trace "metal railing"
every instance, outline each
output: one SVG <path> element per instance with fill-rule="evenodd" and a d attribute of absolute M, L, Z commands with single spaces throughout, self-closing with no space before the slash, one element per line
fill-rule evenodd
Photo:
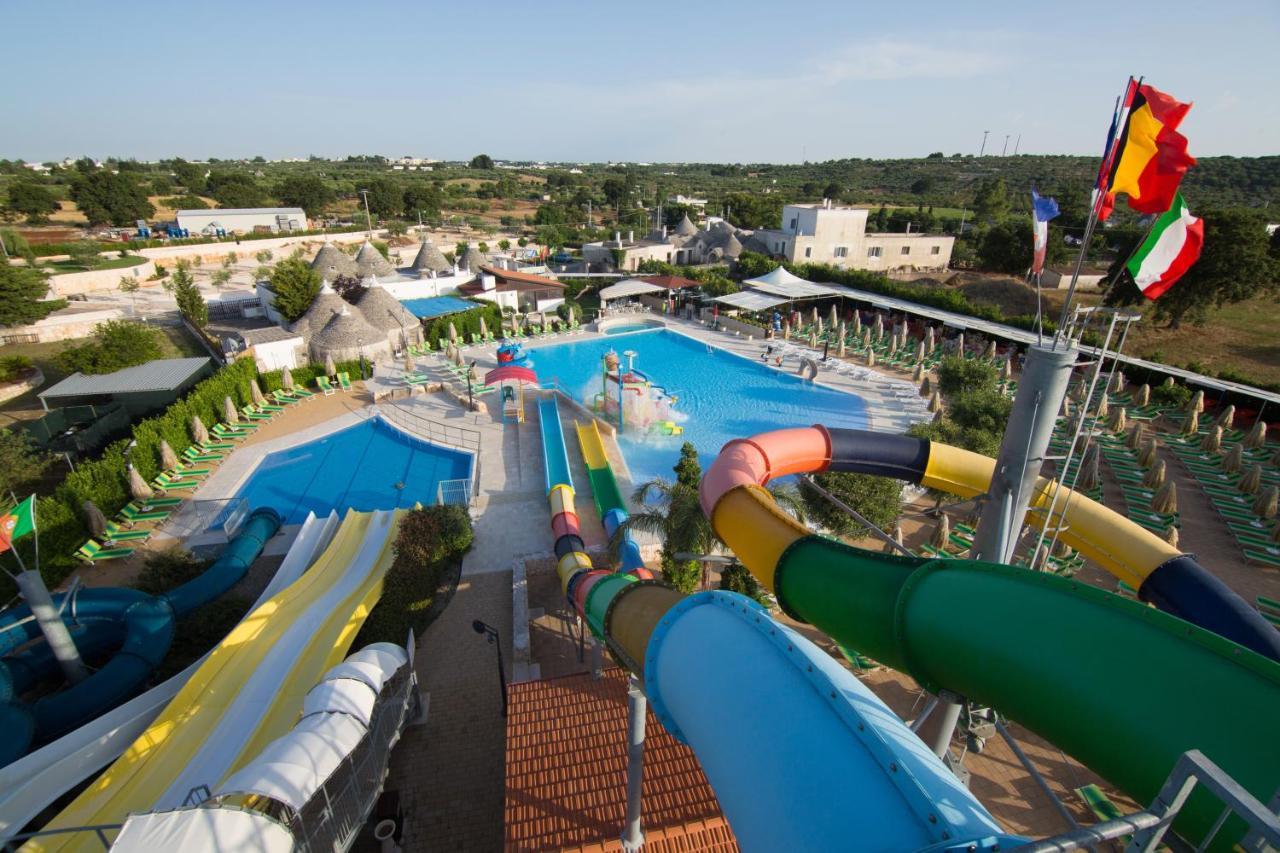
<path fill-rule="evenodd" d="M 472 490 L 472 482 L 470 478 L 463 478 L 439 481 L 437 491 L 437 503 L 441 505 L 452 505 L 467 506 L 471 504 Z"/>
<path fill-rule="evenodd" d="M 469 506 L 478 492 L 480 480 L 482 435 L 478 430 L 447 424 L 428 418 L 392 403 L 383 403 L 376 407 L 378 414 L 388 423 L 414 437 L 435 445 L 462 451 L 471 456 L 471 476 L 466 479 L 440 481 L 437 491 L 437 502 Z"/>
<path fill-rule="evenodd" d="M 243 496 L 230 498 L 213 500 L 190 500 L 185 502 L 164 526 L 164 533 L 183 540 L 203 533 L 219 530 L 230 540 L 246 517 L 250 508 L 247 498 Z"/>

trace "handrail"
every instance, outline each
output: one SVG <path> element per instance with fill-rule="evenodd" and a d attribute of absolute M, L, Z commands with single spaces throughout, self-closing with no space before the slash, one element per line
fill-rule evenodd
<path fill-rule="evenodd" d="M 438 422 L 394 404 L 378 404 L 377 411 L 395 425 L 403 427 L 417 436 L 450 447 L 478 452 L 481 446 L 481 433 L 476 430 Z M 408 423 L 395 421 L 400 417 L 404 418 Z"/>
<path fill-rule="evenodd" d="M 101 824 L 45 830 L 17 834 L 9 837 L 4 841 L 4 847 L 6 851 L 16 850 L 14 842 L 24 841 L 35 838 L 59 835 L 67 835 L 85 832 L 93 832 L 102 844 L 104 850 L 108 850 L 112 844 L 105 834 L 108 831 L 117 831 L 123 829 L 123 824 L 116 823 L 114 824 Z"/>

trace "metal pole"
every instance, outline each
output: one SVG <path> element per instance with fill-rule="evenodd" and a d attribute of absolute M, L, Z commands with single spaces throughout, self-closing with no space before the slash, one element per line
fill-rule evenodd
<path fill-rule="evenodd" d="M 891 536 L 881 530 L 858 512 L 820 486 L 808 475 L 800 475 L 803 482 L 861 524 L 867 527 L 869 533 L 890 545 L 907 556 L 915 557 L 915 554 Z"/>
<path fill-rule="evenodd" d="M 490 637 L 490 642 L 494 644 L 497 650 L 498 672 L 499 676 L 502 701 L 502 709 L 501 713 L 503 718 L 508 717 L 508 703 L 507 684 L 505 678 L 505 669 L 500 639 L 496 629 Z"/>
<path fill-rule="evenodd" d="M 88 672 L 66 626 L 55 607 L 40 572 L 26 570 L 25 565 L 16 580 L 19 591 L 31 610 L 49 646 L 68 681 L 74 685 L 87 678 Z"/>
<path fill-rule="evenodd" d="M 985 147 L 990 130 L 984 130 L 983 135 L 983 139 L 979 155 L 980 157 L 984 155 L 985 151 Z"/>
<path fill-rule="evenodd" d="M 645 729 L 647 710 L 647 699 L 637 678 L 633 674 L 628 681 L 628 727 L 627 732 L 628 752 L 626 816 L 621 841 L 623 852 L 634 853 L 642 848 L 644 841 L 641 819 Z"/>
<path fill-rule="evenodd" d="M 1033 764 L 1001 721 L 997 719 L 994 724 L 996 729 L 1021 763 L 1067 823 L 1070 830 L 1075 830 L 1079 828 L 1079 824 L 1057 796 L 1037 769 Z"/>
<path fill-rule="evenodd" d="M 938 696 L 941 715 L 939 727 L 930 746 L 931 750 L 940 758 L 945 758 L 949 750 L 953 733 L 958 722 L 963 702 L 962 698 L 945 690 L 939 692 Z"/>

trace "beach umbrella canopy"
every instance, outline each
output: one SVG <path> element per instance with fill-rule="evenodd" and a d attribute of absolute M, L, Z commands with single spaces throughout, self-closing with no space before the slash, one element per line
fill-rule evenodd
<path fill-rule="evenodd" d="M 456 365 L 461 366 L 464 362 L 463 358 L 461 354 L 460 348 L 455 347 L 453 350 L 453 363 Z"/>
<path fill-rule="evenodd" d="M 154 497 L 154 492 L 142 477 L 140 473 L 130 464 L 128 469 L 129 485 L 129 489 L 132 496 L 135 500 L 146 500 Z"/>
<path fill-rule="evenodd" d="M 988 360 L 995 360 L 997 353 L 997 345 L 995 340 L 991 340 L 988 345 L 985 356 Z"/>
<path fill-rule="evenodd" d="M 876 362 L 876 358 L 874 350 L 868 349 L 866 357 L 866 362 L 868 366 L 875 366 Z"/>
<path fill-rule="evenodd" d="M 455 325 L 453 321 L 449 321 L 447 334 L 450 341 L 456 341 L 458 337 L 458 333 Z"/>
<path fill-rule="evenodd" d="M 174 468 L 178 465 L 178 459 L 175 452 L 166 440 L 162 439 L 160 443 L 160 453 L 162 464 L 165 470 L 170 470 Z"/>
<path fill-rule="evenodd" d="M 1164 539 L 1169 545 L 1175 548 L 1179 547 L 1179 531 L 1177 527 L 1171 524 L 1166 529 L 1164 533 Z"/>
<path fill-rule="evenodd" d="M 838 347 L 837 356 L 840 358 L 844 358 L 846 354 L 846 343 L 845 338 L 841 336 L 838 343 Z"/>
<path fill-rule="evenodd" d="M 892 537 L 898 546 L 905 546 L 904 537 L 904 533 L 900 525 L 895 524 Z M 892 545 L 886 543 L 884 551 L 891 553 L 900 551 Z"/>
<path fill-rule="evenodd" d="M 263 405 L 267 402 L 256 377 L 250 381 L 250 394 L 254 404 L 259 406 Z"/>
<path fill-rule="evenodd" d="M 1143 478 L 1143 485 L 1153 489 L 1158 488 L 1164 484 L 1166 480 L 1166 463 L 1162 460 L 1156 460 L 1155 464 L 1147 471 Z"/>
<path fill-rule="evenodd" d="M 200 417 L 197 415 L 192 417 L 191 424 L 192 435 L 196 443 L 201 444 L 209 441 L 209 434 Z"/>
<path fill-rule="evenodd" d="M 1160 485 L 1152 501 L 1152 510 L 1162 514 L 1171 514 L 1177 512 L 1177 487 L 1175 481 L 1169 480 Z"/>
<path fill-rule="evenodd" d="M 890 338 L 889 349 L 889 354 L 892 355 L 897 353 L 898 347 L 898 339 L 895 335 Z"/>
<path fill-rule="evenodd" d="M 864 347 L 868 347 L 870 345 L 872 334 L 870 329 L 864 329 L 863 331 L 861 340 Z"/>
<path fill-rule="evenodd" d="M 838 312 L 836 304 L 832 303 L 829 313 L 828 320 L 830 326 L 834 327 L 838 324 L 839 320 Z"/>
<path fill-rule="evenodd" d="M 925 375 L 924 365 L 921 363 L 917 363 L 914 368 L 912 374 L 912 381 L 919 386 L 923 382 Z"/>
<path fill-rule="evenodd" d="M 885 330 L 883 316 L 877 312 L 874 327 L 874 337 L 878 340 L 884 336 Z"/>
<path fill-rule="evenodd" d="M 239 420 L 239 414 L 231 397 L 228 395 L 224 397 L 223 406 L 223 411 L 224 419 L 228 425 L 238 424 Z"/>
<path fill-rule="evenodd" d="M 962 356 L 964 355 L 965 347 L 965 336 L 963 331 L 956 336 L 956 351 L 957 355 Z"/>
<path fill-rule="evenodd" d="M 926 375 L 921 381 L 919 389 L 919 395 L 923 398 L 928 399 L 932 397 L 934 393 L 934 391 L 930 377 Z"/>
<path fill-rule="evenodd" d="M 1280 544 L 1280 522 L 1279 522 L 1273 526 L 1271 537 L 1271 541 Z"/>
<path fill-rule="evenodd" d="M 1257 494 L 1261 488 L 1263 474 L 1263 470 L 1261 465 L 1256 464 L 1251 466 L 1241 479 L 1238 485 L 1239 491 L 1244 494 Z"/>
<path fill-rule="evenodd" d="M 842 343 L 846 337 L 847 331 L 847 327 L 845 322 L 842 319 L 835 327 L 837 331 L 837 336 Z"/>
<path fill-rule="evenodd" d="M 811 332 L 809 339 L 809 346 L 813 348 L 817 347 L 818 340 L 817 333 Z"/>
<path fill-rule="evenodd" d="M 1183 425 L 1182 434 L 1188 436 L 1197 434 L 1199 430 L 1199 416 L 1197 412 L 1191 410 Z"/>
<path fill-rule="evenodd" d="M 941 513 L 936 526 L 931 537 L 931 543 L 935 548 L 944 549 L 948 543 L 951 530 L 950 525 L 949 516 L 945 513 Z"/>
<path fill-rule="evenodd" d="M 1073 407 L 1071 398 L 1068 396 L 1064 396 L 1060 410 L 1061 417 L 1070 418 L 1073 413 Z"/>
<path fill-rule="evenodd" d="M 1173 387 L 1175 384 L 1175 378 L 1171 375 L 1166 377 L 1166 378 L 1162 384 L 1166 387 Z"/>
<path fill-rule="evenodd" d="M 860 335 L 863 328 L 860 311 L 855 310 L 853 313 L 852 327 L 854 335 Z"/>
<path fill-rule="evenodd" d="M 1099 454 L 1096 443 L 1091 442 L 1085 452 L 1078 477 L 1076 486 L 1079 490 L 1087 492 L 1097 488 L 1100 483 Z"/>
<path fill-rule="evenodd" d="M 82 505 L 87 525 L 95 538 L 102 539 L 107 538 L 107 532 L 108 522 L 106 517 L 92 500 L 85 500 Z"/>
<path fill-rule="evenodd" d="M 815 323 L 814 324 L 817 334 L 822 334 L 824 330 L 824 326 L 823 321 L 821 317 L 815 316 Z M 815 314 L 816 316 L 816 307 L 815 309 Z"/>
<path fill-rule="evenodd" d="M 1259 419 L 1254 424 L 1246 435 L 1243 441 L 1244 446 L 1250 449 L 1260 449 L 1264 447 L 1266 442 L 1267 426 L 1264 422 Z"/>
<path fill-rule="evenodd" d="M 482 315 L 479 319 L 479 333 L 482 339 L 487 337 L 488 333 L 487 326 L 485 320 Z M 571 307 L 570 310 L 571 313 Z M 571 314 L 570 317 L 571 320 Z"/>
<path fill-rule="evenodd" d="M 1119 433 L 1123 433 L 1127 426 L 1127 415 L 1125 407 L 1119 406 L 1112 411 L 1109 422 L 1109 426 L 1112 432 Z"/>
<path fill-rule="evenodd" d="M 1150 386 L 1144 383 L 1140 385 L 1134 395 L 1134 405 L 1141 407 L 1147 407 L 1150 403 Z"/>
<path fill-rule="evenodd" d="M 1198 413 L 1203 413 L 1205 409 L 1204 398 L 1204 394 L 1203 390 L 1198 390 L 1194 392 L 1186 411 Z"/>
<path fill-rule="evenodd" d="M 925 344 L 928 353 L 932 354 L 936 347 L 936 342 L 935 327 L 929 326 L 926 330 Z"/>
<path fill-rule="evenodd" d="M 337 372 L 332 355 L 328 353 L 326 353 L 324 364 L 324 368 L 326 376 L 335 376 Z"/>
<path fill-rule="evenodd" d="M 944 409 L 941 395 L 938 391 L 934 391 L 931 396 L 929 402 L 928 411 L 935 413 L 941 413 Z"/>
<path fill-rule="evenodd" d="M 1013 369 L 1012 357 L 1008 358 L 1009 359 L 1004 360 L 1001 366 L 1001 377 L 1006 380 L 1012 379 Z"/>
<path fill-rule="evenodd" d="M 1106 418 L 1110 412 L 1110 406 L 1105 392 L 1100 399 L 1097 408 L 1096 416 L 1099 418 Z"/>
<path fill-rule="evenodd" d="M 291 391 L 295 387 L 293 378 L 289 367 L 285 366 L 282 371 L 281 380 L 283 389 Z"/>
<path fill-rule="evenodd" d="M 1138 455 L 1138 461 L 1141 466 L 1145 468 L 1150 468 L 1155 464 L 1157 456 L 1157 446 L 1154 438 L 1148 438 L 1143 444 Z"/>
<path fill-rule="evenodd" d="M 1231 429 L 1235 424 L 1235 405 L 1226 407 L 1213 423 L 1217 424 L 1223 429 Z"/>
<path fill-rule="evenodd" d="M 1269 486 L 1263 490 L 1253 504 L 1253 511 L 1263 519 L 1275 518 L 1280 507 L 1280 488 L 1273 486 Z"/>
<path fill-rule="evenodd" d="M 791 333 L 791 327 L 790 318 L 784 320 L 783 325 L 783 336 L 784 340 L 789 340 Z"/>
<path fill-rule="evenodd" d="M 1142 422 L 1135 422 L 1129 431 L 1125 443 L 1128 448 L 1132 450 L 1137 450 L 1141 448 L 1143 444 L 1144 434 L 1145 431 Z"/>
<path fill-rule="evenodd" d="M 1215 453 L 1221 452 L 1223 432 L 1221 427 L 1215 425 L 1205 435 L 1201 443 L 1201 448 L 1206 451 Z"/>
<path fill-rule="evenodd" d="M 467 377 L 470 384 L 474 385 L 479 384 L 480 380 L 479 372 L 476 364 L 474 362 L 468 370 Z"/>
<path fill-rule="evenodd" d="M 1128 385 L 1127 378 L 1123 372 L 1117 370 L 1112 375 L 1112 393 L 1118 393 L 1123 392 Z"/>
<path fill-rule="evenodd" d="M 817 305 L 816 304 L 812 307 L 811 316 L 811 322 L 816 325 L 821 322 Z"/>
<path fill-rule="evenodd" d="M 1229 473 L 1234 473 L 1240 471 L 1243 466 L 1243 453 L 1244 449 L 1241 444 L 1234 444 L 1222 458 L 1221 463 L 1223 470 Z"/>
<path fill-rule="evenodd" d="M 406 351 L 404 356 L 403 367 L 406 374 L 411 373 L 415 371 L 415 363 L 412 355 Z"/>

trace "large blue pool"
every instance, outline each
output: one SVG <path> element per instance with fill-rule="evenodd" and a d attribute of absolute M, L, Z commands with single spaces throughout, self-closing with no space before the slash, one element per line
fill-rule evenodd
<path fill-rule="evenodd" d="M 728 440 L 772 429 L 817 424 L 864 429 L 868 424 L 863 400 L 857 396 L 820 386 L 669 330 L 653 330 L 531 348 L 540 381 L 556 380 L 563 389 L 580 401 L 589 401 L 601 390 L 603 353 L 613 348 L 627 365 L 624 351 L 636 351 L 634 366 L 678 398 L 676 410 L 685 414 L 683 436 L 638 436 L 625 431 L 618 437 L 635 483 L 658 476 L 670 479 L 683 440 L 696 445 L 704 470 Z"/>
<path fill-rule="evenodd" d="M 279 511 L 287 524 L 303 522 L 309 510 L 323 516 L 336 508 L 340 515 L 347 507 L 363 511 L 435 504 L 439 481 L 470 478 L 472 467 L 471 455 L 425 443 L 399 431 L 375 418 L 296 447 L 268 454 L 236 495 L 247 498 L 249 507 L 269 506 Z"/>

